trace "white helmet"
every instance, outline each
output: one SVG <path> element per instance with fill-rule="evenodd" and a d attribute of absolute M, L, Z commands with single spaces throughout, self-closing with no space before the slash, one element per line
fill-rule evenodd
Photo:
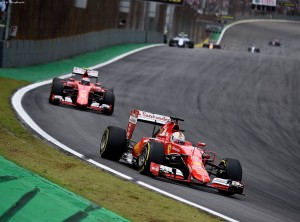
<path fill-rule="evenodd" d="M 174 132 L 176 133 L 173 133 L 170 140 L 172 140 L 170 141 L 178 144 L 184 144 L 185 142 L 185 137 L 183 133 L 179 132 Z"/>

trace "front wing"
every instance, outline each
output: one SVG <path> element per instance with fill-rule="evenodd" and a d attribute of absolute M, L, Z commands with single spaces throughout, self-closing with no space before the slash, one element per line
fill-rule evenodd
<path fill-rule="evenodd" d="M 90 110 L 101 112 L 106 111 L 111 111 L 112 109 L 112 105 L 102 104 L 100 104 L 95 102 L 88 106 L 83 107 Z M 54 97 L 53 95 L 52 101 L 58 104 L 69 106 L 78 107 L 78 105 L 73 103 L 71 99 L 68 97 L 62 98 L 64 97 L 55 95 Z"/>
<path fill-rule="evenodd" d="M 151 162 L 150 171 L 153 175 L 157 177 L 161 176 L 169 179 L 174 180 L 190 183 L 198 184 L 206 186 L 212 188 L 238 194 L 243 194 L 244 184 L 240 182 L 236 181 L 233 181 L 229 179 L 215 178 L 212 180 L 211 184 L 206 184 L 193 178 L 191 175 L 187 178 L 185 178 L 182 172 L 178 169 L 158 164 Z"/>

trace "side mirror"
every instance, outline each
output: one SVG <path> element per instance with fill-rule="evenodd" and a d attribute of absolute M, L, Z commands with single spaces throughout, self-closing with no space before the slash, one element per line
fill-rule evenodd
<path fill-rule="evenodd" d="M 198 142 L 197 146 L 198 148 L 201 147 L 205 147 L 206 145 L 206 144 L 202 142 Z"/>
<path fill-rule="evenodd" d="M 102 85 L 100 83 L 96 83 L 95 85 L 100 87 Z"/>

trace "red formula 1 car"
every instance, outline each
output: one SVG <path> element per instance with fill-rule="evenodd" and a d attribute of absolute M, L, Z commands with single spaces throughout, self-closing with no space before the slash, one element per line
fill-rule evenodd
<path fill-rule="evenodd" d="M 204 43 L 202 47 L 204 48 L 213 49 L 221 49 L 221 45 L 220 45 L 213 43 Z"/>
<path fill-rule="evenodd" d="M 140 173 L 149 175 L 165 177 L 174 180 L 190 183 L 194 183 L 214 188 L 226 195 L 243 194 L 244 184 L 241 182 L 242 178 L 242 170 L 240 162 L 236 159 L 226 158 L 221 161 L 217 166 L 215 163 L 215 153 L 213 152 L 204 150 L 205 144 L 200 141 L 196 147 L 190 142 L 186 141 L 182 131 L 179 126 L 179 121 L 184 121 L 179 118 L 164 116 L 138 110 L 131 110 L 128 126 L 126 130 L 118 127 L 110 126 L 106 129 L 102 137 L 100 145 L 100 153 L 101 157 L 115 161 L 124 160 L 136 166 Z M 151 137 L 142 137 L 139 142 L 134 142 L 132 139 L 133 132 L 138 121 L 149 123 L 154 125 L 153 131 Z M 156 126 L 160 126 L 157 131 Z"/>
<path fill-rule="evenodd" d="M 108 115 L 112 114 L 114 110 L 114 106 L 115 98 L 113 89 L 109 89 L 102 87 L 100 83 L 98 83 L 98 71 L 94 70 L 87 69 L 75 67 L 73 67 L 72 77 L 67 80 L 58 78 L 54 78 L 52 83 L 51 90 L 49 98 L 49 103 L 57 105 L 61 104 L 64 105 L 68 105 L 76 107 L 83 109 L 88 109 L 101 112 Z M 78 80 L 74 79 L 75 75 L 80 75 L 81 79 Z M 95 79 L 94 84 L 91 80 Z"/>

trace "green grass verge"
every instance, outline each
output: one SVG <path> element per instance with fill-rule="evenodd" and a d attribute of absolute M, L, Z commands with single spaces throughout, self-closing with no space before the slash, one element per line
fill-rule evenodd
<path fill-rule="evenodd" d="M 66 154 L 43 141 L 30 133 L 16 118 L 10 104 L 10 96 L 16 89 L 30 83 L 29 82 L 4 78 L 0 78 L 0 155 L 11 161 L 16 163 L 22 167 L 34 172 L 43 177 L 106 208 L 132 221 L 147 221 L 151 222 L 168 221 L 178 222 L 185 221 L 207 221 L 212 222 L 221 220 L 192 207 L 143 188 L 131 182 L 125 181 L 87 163 L 73 156 Z"/>
<path fill-rule="evenodd" d="M 0 77 L 7 77 L 7 78 L 23 80 L 34 82 L 52 78 L 53 76 L 57 76 L 58 73 L 62 75 L 67 74 L 71 72 L 74 66 L 85 67 L 90 67 L 107 61 L 117 56 L 145 46 L 149 46 L 149 44 L 128 44 L 124 45 L 118 45 L 102 49 L 94 52 L 90 52 L 58 61 L 47 63 L 40 64 L 26 67 L 10 68 L 0 68 Z"/>

